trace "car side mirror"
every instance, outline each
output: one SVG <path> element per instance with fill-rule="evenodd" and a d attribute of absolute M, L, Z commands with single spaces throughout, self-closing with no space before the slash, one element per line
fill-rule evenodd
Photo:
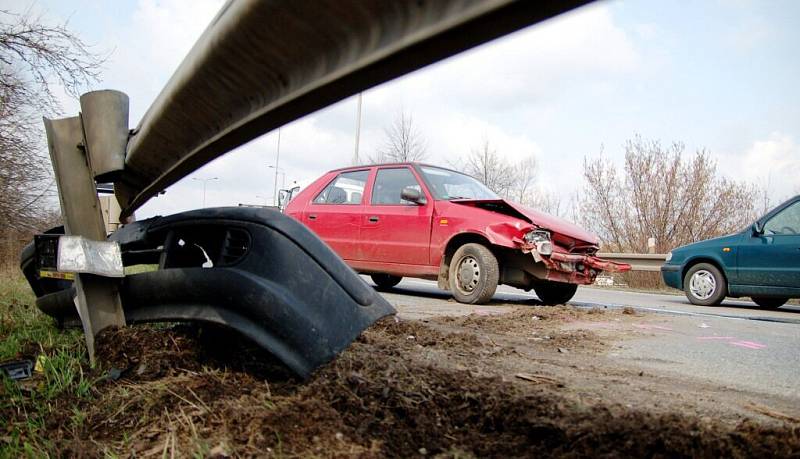
<path fill-rule="evenodd" d="M 426 202 L 424 197 L 418 189 L 410 187 L 402 188 L 401 195 L 401 199 L 406 201 L 413 202 L 418 205 L 422 205 Z"/>
<path fill-rule="evenodd" d="M 755 236 L 759 236 L 763 234 L 763 228 L 760 222 L 756 221 L 752 226 L 752 234 Z"/>

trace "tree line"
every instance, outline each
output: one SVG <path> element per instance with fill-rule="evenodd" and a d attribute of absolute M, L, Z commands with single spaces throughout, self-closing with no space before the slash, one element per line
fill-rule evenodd
<path fill-rule="evenodd" d="M 68 95 L 76 97 L 90 84 L 97 81 L 103 60 L 63 24 L 49 25 L 40 17 L 29 12 L 20 15 L 0 10 L 0 243 L 0 254 L 7 263 L 16 259 L 21 241 L 30 239 L 30 235 L 54 225 L 60 220 L 55 193 L 55 186 L 49 159 L 45 152 L 42 116 L 56 116 L 62 112 L 55 88 L 62 88 Z"/>

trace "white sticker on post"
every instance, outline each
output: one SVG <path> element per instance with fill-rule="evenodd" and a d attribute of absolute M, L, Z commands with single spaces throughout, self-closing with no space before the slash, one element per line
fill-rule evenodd
<path fill-rule="evenodd" d="M 57 269 L 61 272 L 88 273 L 108 277 L 124 277 L 124 270 L 119 243 L 112 241 L 93 241 L 80 236 L 60 236 L 58 246 Z"/>

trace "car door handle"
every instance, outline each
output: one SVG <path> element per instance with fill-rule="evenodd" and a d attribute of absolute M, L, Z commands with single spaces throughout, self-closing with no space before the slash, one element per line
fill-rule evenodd
<path fill-rule="evenodd" d="M 375 216 L 370 216 L 368 220 L 370 221 L 368 222 L 377 222 L 379 221 L 379 217 Z"/>
<path fill-rule="evenodd" d="M 317 217 L 317 215 L 313 214 L 312 214 L 307 217 L 311 220 L 315 220 Z"/>

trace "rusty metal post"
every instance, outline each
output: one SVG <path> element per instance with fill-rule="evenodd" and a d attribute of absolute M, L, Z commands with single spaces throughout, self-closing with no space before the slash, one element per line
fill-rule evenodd
<path fill-rule="evenodd" d="M 59 193 L 59 197 L 66 234 L 78 236 L 97 241 L 105 241 L 107 234 L 95 183 L 97 176 L 108 180 L 121 172 L 123 168 L 128 135 L 128 97 L 123 93 L 116 91 L 94 91 L 81 96 L 82 115 L 75 117 L 54 120 L 44 119 L 49 148 Z M 125 326 L 125 318 L 119 294 L 119 279 L 80 273 L 75 276 L 76 299 L 75 303 L 82 322 L 90 361 L 95 364 L 94 339 L 97 333 L 110 326 Z"/>

